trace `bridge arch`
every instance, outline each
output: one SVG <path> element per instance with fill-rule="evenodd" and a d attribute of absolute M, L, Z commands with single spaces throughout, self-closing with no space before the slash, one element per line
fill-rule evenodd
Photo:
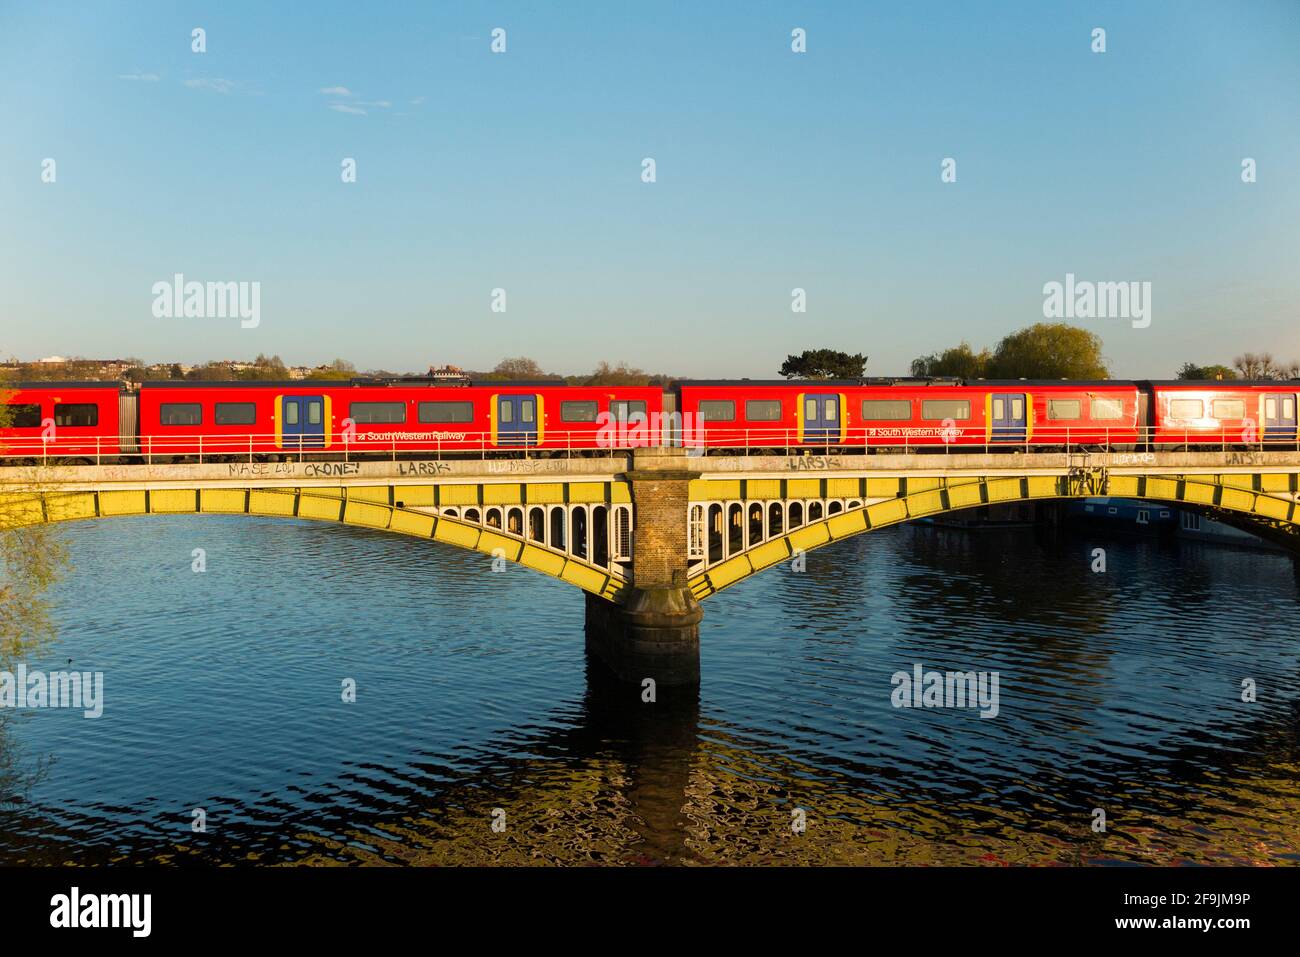
<path fill-rule="evenodd" d="M 518 535 L 469 520 L 472 511 L 476 521 L 480 511 L 470 508 L 433 512 L 327 494 L 318 489 L 204 488 L 200 489 L 130 490 L 103 490 L 68 492 L 15 492 L 0 496 L 0 528 L 20 528 L 25 526 L 148 514 L 171 515 L 240 515 L 300 519 L 368 528 L 437 542 L 500 557 L 615 602 L 622 600 L 629 583 L 618 573 L 525 536 L 528 529 L 521 522 Z"/>
<path fill-rule="evenodd" d="M 917 519 L 994 504 L 1047 499 L 1079 499 L 1098 496 L 1168 502 L 1183 508 L 1228 516 L 1252 530 L 1300 552 L 1300 504 L 1290 498 L 1259 491 L 1190 478 L 1162 475 L 1088 475 L 988 477 L 873 502 L 858 500 L 833 502 L 824 508 L 821 501 L 785 503 L 783 521 L 790 529 L 690 576 L 686 582 L 697 599 L 703 599 L 792 557 L 797 552 L 805 552 L 857 535 Z M 805 522 L 796 525 L 796 519 L 806 516 Z"/>

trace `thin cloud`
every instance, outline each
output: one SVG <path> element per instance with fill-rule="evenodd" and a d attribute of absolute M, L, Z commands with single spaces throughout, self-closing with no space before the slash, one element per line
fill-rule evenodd
<path fill-rule="evenodd" d="M 340 86 L 327 87 L 319 90 L 319 93 L 327 95 L 346 96 L 351 96 L 352 94 L 348 87 Z"/>
<path fill-rule="evenodd" d="M 386 109 L 392 107 L 392 102 L 384 100 L 380 100 L 378 101 L 358 101 L 358 105 L 362 106 L 366 106 Z"/>
<path fill-rule="evenodd" d="M 352 114 L 367 115 L 366 110 L 350 105 L 337 103 L 329 104 L 329 109 L 339 112 Z"/>
<path fill-rule="evenodd" d="M 187 87 L 194 89 L 207 89 L 222 94 L 229 94 L 236 84 L 232 81 L 219 78 L 198 78 L 184 80 L 183 84 Z"/>
<path fill-rule="evenodd" d="M 148 82 L 158 82 L 160 78 L 159 74 L 149 73 L 137 73 L 119 74 L 118 78 L 124 80 Z"/>

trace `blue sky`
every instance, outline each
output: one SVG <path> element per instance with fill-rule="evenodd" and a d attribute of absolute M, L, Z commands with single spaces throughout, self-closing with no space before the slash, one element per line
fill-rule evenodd
<path fill-rule="evenodd" d="M 869 373 L 903 373 L 912 357 L 966 340 L 981 346 L 1042 318 L 1043 285 L 1071 273 L 1088 280 L 1152 282 L 1152 325 L 1142 330 L 1115 318 L 1078 321 L 1101 335 L 1116 376 L 1170 376 L 1183 361 L 1226 361 L 1248 348 L 1300 358 L 1300 2 L 944 3 L 40 3 L 5 0 L 0 14 L 0 354 L 114 356 L 189 361 L 277 352 L 292 365 L 348 357 L 360 367 L 420 370 L 432 362 L 486 369 L 505 355 L 529 355 L 554 372 L 585 372 L 602 358 L 688 376 L 773 376 L 786 353 L 823 346 L 870 354 Z M 180 272 L 188 279 L 261 282 L 261 325 L 243 330 L 236 319 L 155 319 L 151 286 Z M 790 30 L 806 28 L 808 53 L 791 53 Z M 342 158 L 356 158 L 357 183 L 340 182 Z M 944 157 L 957 159 L 957 183 L 939 181 Z M 807 290 L 807 313 L 791 313 L 792 288 Z M 1242 158 L 1257 160 L 1258 182 L 1241 182 Z M 1090 51 L 1092 28 L 1106 29 L 1107 53 Z M 506 53 L 490 53 L 493 27 L 506 29 Z M 207 53 L 191 52 L 192 28 L 206 29 Z M 641 182 L 642 158 L 655 158 L 658 182 Z M 507 312 L 490 311 L 492 289 L 506 289 Z M 43 159 L 57 161 L 57 182 L 41 182 Z"/>

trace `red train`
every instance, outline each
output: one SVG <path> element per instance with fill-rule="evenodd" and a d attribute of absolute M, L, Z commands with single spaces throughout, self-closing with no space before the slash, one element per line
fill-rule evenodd
<path fill-rule="evenodd" d="M 716 450 L 860 449 L 875 452 L 963 448 L 1049 450 L 1079 447 L 1116 450 L 1286 447 L 1297 445 L 1297 404 L 1300 382 L 1087 382 L 1011 380 L 682 381 L 669 388 L 629 386 L 569 386 L 546 382 L 452 382 L 423 379 L 356 379 L 348 381 L 236 382 L 149 382 L 134 390 L 107 383 L 26 383 L 7 395 L 12 424 L 0 431 L 0 455 L 9 460 L 160 458 L 262 459 L 307 454 L 395 456 L 533 449 L 546 453 L 633 448 L 665 444 Z"/>

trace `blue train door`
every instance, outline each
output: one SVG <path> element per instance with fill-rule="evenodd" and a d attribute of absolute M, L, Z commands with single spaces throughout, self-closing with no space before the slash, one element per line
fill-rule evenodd
<path fill-rule="evenodd" d="M 1266 439 L 1293 441 L 1297 438 L 1297 416 L 1296 395 L 1289 393 L 1267 394 L 1264 399 L 1265 415 L 1265 429 L 1264 434 Z"/>
<path fill-rule="evenodd" d="M 497 445 L 502 446 L 534 446 L 537 440 L 536 397 L 532 395 L 499 395 L 497 401 Z"/>
<path fill-rule="evenodd" d="M 322 448 L 324 445 L 323 396 L 286 396 L 282 398 L 281 421 L 281 447 L 294 449 L 313 448 Z"/>
<path fill-rule="evenodd" d="M 994 441 L 1021 442 L 1026 441 L 1027 423 L 1026 398 L 1024 394 L 993 394 L 991 398 L 991 436 Z"/>
<path fill-rule="evenodd" d="M 841 412 L 838 394 L 805 394 L 803 400 L 803 416 L 804 438 L 805 442 L 822 443 L 838 442 L 840 437 L 840 420 Z"/>

